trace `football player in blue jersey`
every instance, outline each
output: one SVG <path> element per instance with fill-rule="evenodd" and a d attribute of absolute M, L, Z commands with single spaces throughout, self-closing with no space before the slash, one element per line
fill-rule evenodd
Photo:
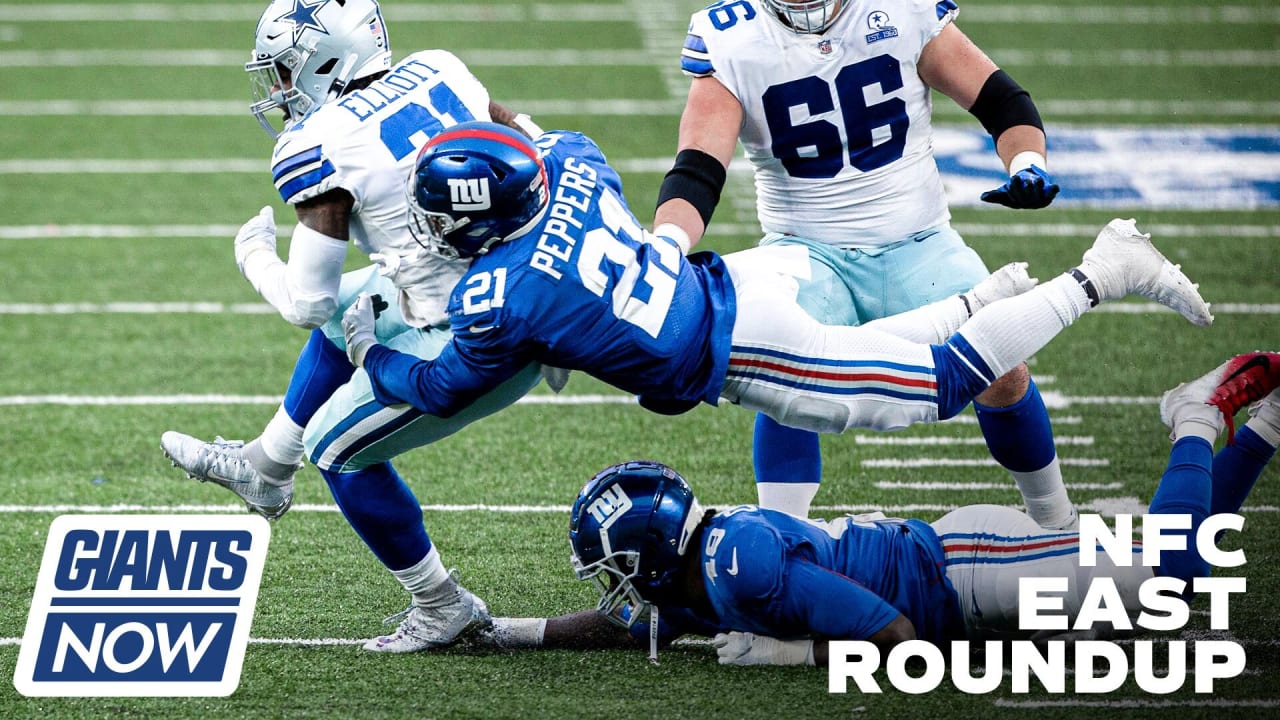
<path fill-rule="evenodd" d="M 967 505 L 933 522 L 851 515 L 831 521 L 809 520 L 754 505 L 704 512 L 684 479 L 672 469 L 654 462 L 628 462 L 608 468 L 586 483 L 572 507 L 569 534 L 575 575 L 596 584 L 601 597 L 597 610 L 550 618 L 499 618 L 480 642 L 497 648 L 599 648 L 650 643 L 650 651 L 682 634 L 714 636 L 721 664 L 826 664 L 827 640 L 869 640 L 886 648 L 904 640 L 1011 639 L 1033 635 L 1018 628 L 1019 577 L 1066 577 L 1063 612 L 1073 624 L 1093 578 L 1112 577 L 1131 619 L 1139 615 L 1138 587 L 1156 574 L 1185 581 L 1208 575 L 1211 567 L 1196 545 L 1195 534 L 1208 515 L 1237 512 L 1280 442 L 1280 353 L 1262 352 L 1239 355 L 1211 372 L 1164 394 L 1160 410 L 1174 441 L 1167 467 L 1151 500 L 1149 514 L 1190 514 L 1184 549 L 1162 552 L 1159 567 L 1144 566 L 1139 558 L 1122 567 L 1100 553 L 1095 567 L 1079 566 L 1079 534 L 1044 530 L 1024 513 L 1003 506 Z M 1247 425 L 1233 432 L 1232 417 L 1254 400 Z M 1235 437 L 1215 454 L 1212 447 L 1225 426 Z"/>
<path fill-rule="evenodd" d="M 408 403 L 414 412 L 450 418 L 534 362 L 583 371 L 632 394 L 648 409 L 673 414 L 723 399 L 763 413 L 786 426 L 836 434 L 852 427 L 888 430 L 952 417 L 991 384 L 1100 302 L 1136 293 L 1171 307 L 1196 325 L 1209 325 L 1213 317 L 1191 281 L 1126 220 L 1114 220 L 1102 230 L 1078 267 L 1020 294 L 990 302 L 986 280 L 979 289 L 861 326 L 823 326 L 798 307 L 794 277 L 777 255 L 748 250 L 723 257 L 707 252 L 685 257 L 678 239 L 647 233 L 626 207 L 619 178 L 594 142 L 579 133 L 553 130 L 533 142 L 508 127 L 479 121 L 456 125 L 426 142 L 409 182 L 413 236 L 444 255 L 475 258 L 449 298 L 452 337 L 437 357 L 426 360 L 381 344 L 375 331 L 375 309 L 365 294 L 343 316 L 347 355 L 365 371 L 379 407 Z"/>
<path fill-rule="evenodd" d="M 367 650 L 404 653 L 449 644 L 462 632 L 487 623 L 485 604 L 451 578 L 424 528 L 419 501 L 389 463 L 399 453 L 446 437 L 464 426 L 514 402 L 538 381 L 538 366 L 526 365 L 463 413 L 447 420 L 371 403 L 367 380 L 351 366 L 341 348 L 340 313 L 360 291 L 378 296 L 383 309 L 376 331 L 389 345 L 421 357 L 432 357 L 448 342 L 444 302 L 468 263 L 428 253 L 410 237 L 404 182 L 423 143 L 449 125 L 473 119 L 496 120 L 536 136 L 540 131 L 529 119 L 498 105 L 459 59 L 445 50 L 418 51 L 394 63 L 379 4 L 373 0 L 273 0 L 259 18 L 252 57 L 245 67 L 253 83 L 252 112 L 276 142 L 271 164 L 273 179 L 281 197 L 297 214 L 286 264 L 277 254 L 275 225 L 270 205 L 243 226 L 235 241 L 235 260 L 246 279 L 288 322 L 313 331 L 297 361 L 283 403 L 259 436 L 247 444 L 219 439 L 208 442 L 171 430 L 160 439 L 165 453 L 192 476 L 230 489 L 254 512 L 275 520 L 293 503 L 293 476 L 301 464 L 308 434 L 320 450 L 310 456 L 354 530 L 413 597 L 412 606 L 394 634 L 369 641 Z M 352 243 L 377 263 L 343 276 L 344 260 Z"/>
<path fill-rule="evenodd" d="M 988 274 L 982 259 L 954 231 L 932 145 L 932 89 L 943 93 L 974 115 L 990 135 L 1009 180 L 980 199 L 1014 208 L 1044 208 L 1059 192 L 1046 171 L 1046 140 L 1040 115 L 1029 94 L 980 50 L 954 23 L 959 9 L 953 0 L 910 0 L 886 3 L 858 0 L 721 0 L 693 13 L 681 58 L 681 70 L 692 78 L 680 126 L 676 159 L 660 190 L 654 223 L 697 244 L 712 217 L 739 141 L 753 169 L 762 248 L 801 254 L 797 270 L 800 306 L 824 324 L 854 325 L 908 310 L 968 289 Z M 1049 527 L 1069 527 L 1076 517 L 1063 483 L 1046 408 L 1025 366 L 1017 364 L 973 403 L 992 456 L 1011 473 L 1033 518 Z M 757 416 L 753 449 L 759 502 L 803 516 L 819 486 L 822 463 L 817 435 L 784 426 L 763 414 Z"/>

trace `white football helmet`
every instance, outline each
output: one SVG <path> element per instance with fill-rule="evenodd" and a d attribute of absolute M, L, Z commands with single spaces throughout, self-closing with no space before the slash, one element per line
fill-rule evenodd
<path fill-rule="evenodd" d="M 845 5 L 844 0 L 762 0 L 763 3 L 783 25 L 799 34 L 818 34 L 823 32 L 835 22 Z"/>
<path fill-rule="evenodd" d="M 375 0 L 272 0 L 258 22 L 252 59 L 244 67 L 251 77 L 253 101 L 250 110 L 273 138 L 280 134 L 265 114 L 277 108 L 283 109 L 285 129 L 316 107 L 341 94 L 350 82 L 389 69 L 391 65 L 391 52 L 379 5 Z"/>

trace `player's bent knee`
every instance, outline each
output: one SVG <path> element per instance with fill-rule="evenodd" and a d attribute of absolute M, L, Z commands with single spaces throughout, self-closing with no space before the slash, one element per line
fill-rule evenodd
<path fill-rule="evenodd" d="M 821 433 L 841 433 L 849 427 L 851 413 L 850 408 L 842 404 L 817 398 L 800 398 L 791 399 L 777 415 L 771 417 L 786 426 Z"/>
<path fill-rule="evenodd" d="M 1002 376 L 998 378 L 985 390 L 975 397 L 975 401 L 984 406 L 997 408 L 1010 406 L 1020 401 L 1026 394 L 1030 386 L 1031 377 L 1025 363 L 1017 366 Z"/>

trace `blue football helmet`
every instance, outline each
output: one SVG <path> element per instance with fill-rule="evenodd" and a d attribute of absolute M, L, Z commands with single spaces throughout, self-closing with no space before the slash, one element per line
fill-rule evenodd
<path fill-rule="evenodd" d="M 771 15 L 789 29 L 798 34 L 821 34 L 837 21 L 846 4 L 845 0 L 762 0 L 765 6 L 772 11 Z"/>
<path fill-rule="evenodd" d="M 253 100 L 250 110 L 273 139 L 280 134 L 266 115 L 278 107 L 284 112 L 286 129 L 319 105 L 341 95 L 352 81 L 383 72 L 391 68 L 391 50 L 377 0 L 272 0 L 261 16 L 256 29 L 254 53 L 244 69 L 250 74 Z"/>
<path fill-rule="evenodd" d="M 686 481 L 673 469 L 652 461 L 633 461 L 606 468 L 585 484 L 571 510 L 569 538 L 572 564 L 578 580 L 593 580 L 602 597 L 596 609 L 616 624 L 627 628 L 651 616 L 649 612 L 659 599 L 669 596 L 689 542 L 704 516 L 704 512 Z"/>
<path fill-rule="evenodd" d="M 453 126 L 428 141 L 419 154 L 408 188 L 411 233 L 420 244 L 450 258 L 468 258 L 486 253 L 494 245 L 520 234 L 537 220 L 547 205 L 548 191 L 545 169 L 536 149 L 528 138 L 510 127 L 492 122 L 470 121 Z"/>

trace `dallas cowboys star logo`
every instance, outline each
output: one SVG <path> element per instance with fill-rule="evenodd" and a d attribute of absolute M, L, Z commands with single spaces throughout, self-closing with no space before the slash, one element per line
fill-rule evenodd
<path fill-rule="evenodd" d="M 319 0 L 309 4 L 302 0 L 294 0 L 293 10 L 276 18 L 277 22 L 283 21 L 293 23 L 293 42 L 296 43 L 305 29 L 312 29 L 324 34 L 329 34 L 327 29 L 316 17 L 317 12 L 330 0 Z"/>

